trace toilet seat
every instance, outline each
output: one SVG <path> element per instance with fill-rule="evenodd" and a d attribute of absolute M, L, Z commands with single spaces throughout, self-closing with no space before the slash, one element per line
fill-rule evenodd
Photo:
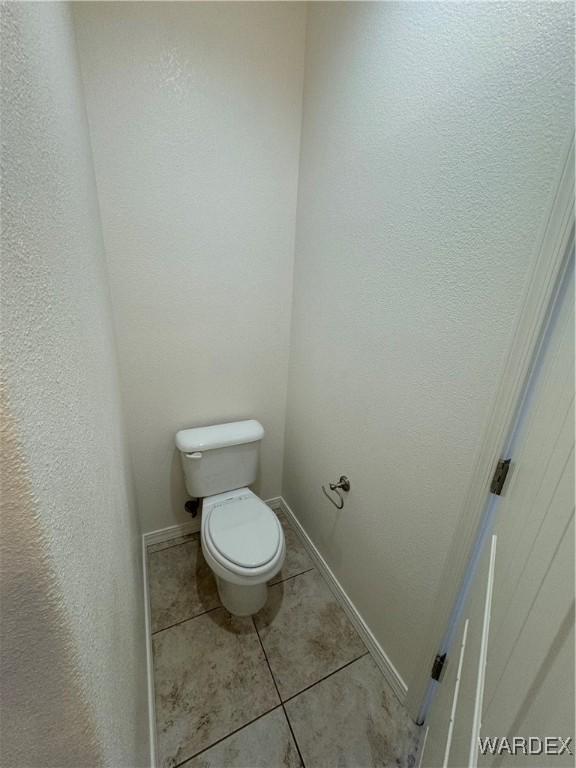
<path fill-rule="evenodd" d="M 230 493 L 220 494 L 205 500 L 202 516 L 202 545 L 208 560 L 213 560 L 227 573 L 235 576 L 243 582 L 259 581 L 271 578 L 282 564 L 285 552 L 284 536 L 280 522 L 273 511 L 260 499 L 247 488 Z"/>
<path fill-rule="evenodd" d="M 211 508 L 206 530 L 208 538 L 214 549 L 223 559 L 243 568 L 256 568 L 267 564 L 274 558 L 280 546 L 280 525 L 277 518 L 267 505 L 253 495 L 246 495 L 217 503 Z"/>

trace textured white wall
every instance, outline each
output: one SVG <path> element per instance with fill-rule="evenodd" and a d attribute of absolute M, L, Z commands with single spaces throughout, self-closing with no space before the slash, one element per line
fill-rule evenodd
<path fill-rule="evenodd" d="M 309 8 L 284 480 L 284 495 L 401 674 L 408 680 L 453 530 L 467 488 L 475 454 L 508 345 L 541 225 L 572 124 L 573 6 L 559 3 L 312 3 Z M 322 496 L 320 484 L 348 473 L 353 488 L 341 513 Z"/>
<path fill-rule="evenodd" d="M 122 378 L 141 519 L 145 531 L 189 520 L 182 507 L 185 497 L 182 473 L 173 438 L 179 428 L 249 417 L 259 418 L 267 429 L 262 451 L 260 493 L 264 498 L 279 494 L 281 483 L 301 106 L 305 20 L 305 4 L 257 3 L 79 3 L 75 13 L 120 352 Z"/>
<path fill-rule="evenodd" d="M 2 216 L 2 365 L 4 376 L 3 448 L 2 595 L 2 716 L 0 762 L 7 766 L 112 766 L 116 768 L 147 764 L 148 739 L 145 676 L 145 646 L 139 536 L 123 434 L 111 314 L 91 156 L 70 9 L 65 3 L 9 3 L 2 5 Z"/>

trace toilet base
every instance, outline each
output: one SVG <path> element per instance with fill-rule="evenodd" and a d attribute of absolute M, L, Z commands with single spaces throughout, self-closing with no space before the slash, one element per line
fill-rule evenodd
<path fill-rule="evenodd" d="M 247 616 L 255 614 L 265 605 L 267 598 L 267 591 L 268 587 L 266 582 L 248 586 L 235 584 L 225 580 L 217 576 L 216 578 L 219 595 L 223 605 L 231 614 L 238 616 Z"/>

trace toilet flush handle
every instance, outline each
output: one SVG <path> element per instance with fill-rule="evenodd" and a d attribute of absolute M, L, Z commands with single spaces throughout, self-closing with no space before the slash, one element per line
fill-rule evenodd
<path fill-rule="evenodd" d="M 200 452 L 193 452 L 191 453 L 185 453 L 186 458 L 197 460 L 202 458 L 202 453 Z"/>

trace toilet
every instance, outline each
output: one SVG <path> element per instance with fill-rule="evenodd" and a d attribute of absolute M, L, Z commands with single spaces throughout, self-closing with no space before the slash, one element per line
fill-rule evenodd
<path fill-rule="evenodd" d="M 274 512 L 249 487 L 255 480 L 258 467 L 259 445 L 264 435 L 263 426 L 255 419 L 182 430 L 176 434 L 176 446 L 180 452 L 187 491 L 193 498 L 202 499 L 201 545 L 205 560 L 215 575 L 220 598 L 225 608 L 234 615 L 245 616 L 254 614 L 264 606 L 267 598 L 267 582 L 279 572 L 285 559 L 285 543 L 282 527 Z"/>

